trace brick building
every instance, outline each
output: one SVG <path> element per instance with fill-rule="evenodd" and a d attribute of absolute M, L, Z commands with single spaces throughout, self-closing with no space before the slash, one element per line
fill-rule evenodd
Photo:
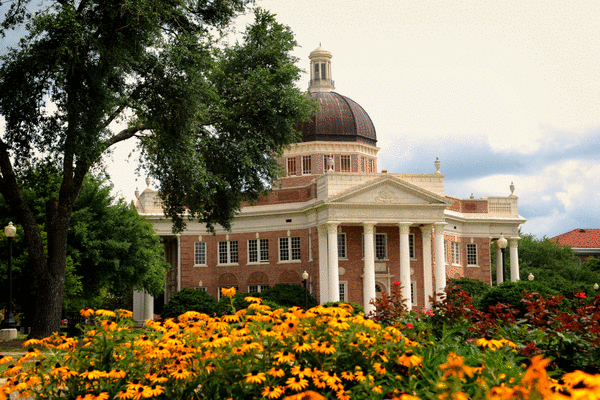
<path fill-rule="evenodd" d="M 460 199 L 446 195 L 440 160 L 433 162 L 431 173 L 413 174 L 378 172 L 375 127 L 365 110 L 354 101 L 335 92 L 331 72 L 331 54 L 319 47 L 310 54 L 310 80 L 308 92 L 321 106 L 311 120 L 301 125 L 302 141 L 287 149 L 280 160 L 288 175 L 274 183 L 272 193 L 257 204 L 244 206 L 232 225 L 230 232 L 218 229 L 214 236 L 198 223 L 188 223 L 186 231 L 180 235 L 172 235 L 170 222 L 164 218 L 156 193 L 149 186 L 142 194 L 136 193 L 138 211 L 152 222 L 165 244 L 167 259 L 172 266 L 166 281 L 166 301 L 171 294 L 184 288 L 204 290 L 218 298 L 222 287 L 234 287 L 243 292 L 256 292 L 279 283 L 301 283 L 303 271 L 307 271 L 310 290 L 321 303 L 338 300 L 355 302 L 370 310 L 369 300 L 388 289 L 394 281 L 399 281 L 410 306 L 416 309 L 429 307 L 429 297 L 445 287 L 447 277 L 471 277 L 491 284 L 491 274 L 495 269 L 499 283 L 503 281 L 502 268 L 491 266 L 490 249 L 491 242 L 505 236 L 510 247 L 511 279 L 518 280 L 518 226 L 526 221 L 517 212 L 517 197 L 512 194 L 506 197 Z M 144 303 L 143 296 L 137 293 L 137 305 Z"/>

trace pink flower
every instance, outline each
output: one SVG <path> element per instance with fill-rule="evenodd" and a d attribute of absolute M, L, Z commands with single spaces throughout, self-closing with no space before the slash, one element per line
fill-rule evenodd
<path fill-rule="evenodd" d="M 412 329 L 414 326 L 413 324 L 409 323 L 407 323 L 406 326 L 408 329 Z"/>

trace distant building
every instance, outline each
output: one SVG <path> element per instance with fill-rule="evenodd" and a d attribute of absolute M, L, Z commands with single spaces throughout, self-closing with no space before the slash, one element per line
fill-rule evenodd
<path fill-rule="evenodd" d="M 440 160 L 432 160 L 432 172 L 418 174 L 378 172 L 375 126 L 364 109 L 354 101 L 334 91 L 331 66 L 331 53 L 319 47 L 310 54 L 310 82 L 307 94 L 318 101 L 320 108 L 310 121 L 301 125 L 302 140 L 285 151 L 280 161 L 288 175 L 274 183 L 272 193 L 254 205 L 245 205 L 234 221 L 230 232 L 220 229 L 212 236 L 201 223 L 188 223 L 186 231 L 179 235 L 171 234 L 171 222 L 165 218 L 155 192 L 148 187 L 142 194 L 136 193 L 138 212 L 150 220 L 165 243 L 167 259 L 172 266 L 166 281 L 166 301 L 171 294 L 184 288 L 204 290 L 219 299 L 221 288 L 233 286 L 244 292 L 259 292 L 278 283 L 301 284 L 303 271 L 307 271 L 310 291 L 321 302 L 350 301 L 365 306 L 366 311 L 371 310 L 370 300 L 399 280 L 410 308 L 418 309 L 430 307 L 429 297 L 444 289 L 447 277 L 470 277 L 491 284 L 491 274 L 496 270 L 498 282 L 503 282 L 502 270 L 491 265 L 490 244 L 502 236 L 508 240 L 512 281 L 518 280 L 518 227 L 526 220 L 519 215 L 513 185 L 510 196 L 460 199 L 446 194 Z"/>
<path fill-rule="evenodd" d="M 600 229 L 573 229 L 573 230 L 551 238 L 550 240 L 562 246 L 567 246 L 571 247 L 575 254 L 580 260 L 580 262 L 585 262 L 590 257 L 594 257 L 600 259 Z"/>

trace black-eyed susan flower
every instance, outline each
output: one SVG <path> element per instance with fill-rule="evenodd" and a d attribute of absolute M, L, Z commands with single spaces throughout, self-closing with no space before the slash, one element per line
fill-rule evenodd
<path fill-rule="evenodd" d="M 296 377 L 291 377 L 286 380 L 286 386 L 291 389 L 295 391 L 300 391 L 304 389 L 309 386 L 308 385 L 309 383 L 307 379 L 301 378 L 298 376 L 294 376 Z"/>
<path fill-rule="evenodd" d="M 149 398 L 154 396 L 152 390 L 150 386 L 140 385 L 134 392 L 133 396 L 133 400 L 138 400 L 144 398 Z"/>
<path fill-rule="evenodd" d="M 267 386 L 262 389 L 261 393 L 263 397 L 263 398 L 274 399 L 278 399 L 285 391 L 285 387 L 279 386 Z"/>
<path fill-rule="evenodd" d="M 287 363 L 292 363 L 296 360 L 295 354 L 287 351 L 281 351 L 276 353 L 275 352 L 274 358 L 275 356 L 276 361 L 278 364 Z"/>
<path fill-rule="evenodd" d="M 403 355 L 398 358 L 398 363 L 406 367 L 416 367 L 422 364 L 422 357 L 415 355 L 412 350 L 406 350 Z"/>
<path fill-rule="evenodd" d="M 279 368 L 272 367 L 266 372 L 271 376 L 280 378 L 285 376 L 285 372 L 283 369 Z"/>
<path fill-rule="evenodd" d="M 221 294 L 226 297 L 231 297 L 235 296 L 236 292 L 235 286 L 230 288 L 222 288 L 221 290 Z"/>
<path fill-rule="evenodd" d="M 94 310 L 90 308 L 87 308 L 80 310 L 81 317 L 82 316 L 87 318 L 95 315 Z"/>
<path fill-rule="evenodd" d="M 0 356 L 0 365 L 7 364 L 13 360 L 13 357 L 9 356 Z"/>
<path fill-rule="evenodd" d="M 341 377 L 346 380 L 349 381 L 353 381 L 355 378 L 354 374 L 351 372 L 346 371 L 342 371 L 341 373 Z"/>
<path fill-rule="evenodd" d="M 191 372 L 185 369 L 181 368 L 171 372 L 170 376 L 171 375 L 174 378 L 180 380 L 187 379 L 191 374 Z"/>
<path fill-rule="evenodd" d="M 440 365 L 439 368 L 444 371 L 443 377 L 453 376 L 462 379 L 466 376 L 472 379 L 473 375 L 473 368 L 470 367 L 464 364 L 464 358 L 457 355 L 451 352 L 447 358 L 447 363 Z"/>
<path fill-rule="evenodd" d="M 336 352 L 336 350 L 335 346 L 330 343 L 326 341 L 320 341 L 314 346 L 314 350 L 317 352 L 327 354 L 332 354 Z"/>
<path fill-rule="evenodd" d="M 126 376 L 126 372 L 123 370 L 119 369 L 115 369 L 108 372 L 106 374 L 107 377 L 117 379 L 123 378 Z"/>
<path fill-rule="evenodd" d="M 266 381 L 266 377 L 265 373 L 256 371 L 253 371 L 249 373 L 245 375 L 244 375 L 247 383 L 261 383 L 265 381 Z"/>
<path fill-rule="evenodd" d="M 96 380 L 105 376 L 106 373 L 104 371 L 96 370 L 93 366 L 89 366 L 87 370 L 80 375 L 82 377 L 89 380 Z"/>
<path fill-rule="evenodd" d="M 111 318 L 115 318 L 116 316 L 115 312 L 108 310 L 102 309 L 98 309 L 100 310 L 96 310 L 95 314 L 98 316 L 108 317 Z"/>
<path fill-rule="evenodd" d="M 302 353 L 308 351 L 312 349 L 312 346 L 309 344 L 301 340 L 292 345 L 292 350 L 293 350 L 297 353 Z"/>
<path fill-rule="evenodd" d="M 381 363 L 377 362 L 373 364 L 374 371 L 381 375 L 385 375 L 387 371 L 386 369 Z"/>

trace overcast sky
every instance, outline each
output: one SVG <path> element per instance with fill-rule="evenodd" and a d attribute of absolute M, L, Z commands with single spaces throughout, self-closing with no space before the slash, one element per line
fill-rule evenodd
<path fill-rule="evenodd" d="M 332 70 L 337 92 L 357 101 L 369 114 L 377 130 L 380 168 L 390 172 L 433 173 L 436 156 L 442 161 L 441 171 L 446 175 L 446 194 L 459 197 L 507 196 L 512 181 L 519 200 L 519 213 L 528 220 L 521 229 L 526 232 L 549 237 L 577 228 L 600 228 L 600 1 L 526 1 L 417 1 L 365 0 L 359 1 L 305 0 L 301 1 L 257 0 L 256 4 L 277 14 L 277 19 L 292 29 L 299 45 L 295 52 L 301 68 L 308 70 L 308 54 L 320 45 L 333 54 Z M 145 189 L 144 179 L 134 177 L 134 160 L 125 162 L 132 147 L 120 145 L 107 163 L 117 192 L 130 201 L 136 188 Z M 298 85 L 304 91 L 308 86 L 307 74 Z M 252 18 L 240 18 L 240 26 Z"/>

